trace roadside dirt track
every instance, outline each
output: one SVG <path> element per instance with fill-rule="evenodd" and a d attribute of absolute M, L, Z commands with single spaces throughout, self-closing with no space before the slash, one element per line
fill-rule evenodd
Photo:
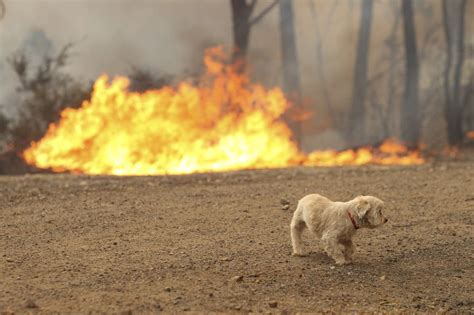
<path fill-rule="evenodd" d="M 448 162 L 412 167 L 297 168 L 183 176 L 141 177 L 119 177 L 59 175 L 0 176 L 0 312 L 47 314 L 52 313 L 85 313 L 216 312 L 260 312 L 283 313 L 328 311 L 433 312 L 474 313 L 474 161 Z M 354 265 L 335 267 L 310 234 L 305 235 L 306 249 L 312 251 L 308 257 L 299 258 L 290 256 L 289 222 L 298 198 L 315 191 L 335 200 L 348 200 L 359 194 L 375 195 L 386 201 L 386 213 L 391 221 L 379 230 L 361 230 L 356 237 L 358 247 Z M 290 210 L 282 210 L 281 198 L 290 201 Z"/>

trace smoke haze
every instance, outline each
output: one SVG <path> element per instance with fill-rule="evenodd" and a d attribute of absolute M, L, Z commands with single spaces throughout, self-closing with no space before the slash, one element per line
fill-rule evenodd
<path fill-rule="evenodd" d="M 85 82 L 95 80 L 102 72 L 111 76 L 128 73 L 132 65 L 155 72 L 184 78 L 188 72 L 194 72 L 199 68 L 204 48 L 218 44 L 230 48 L 232 44 L 232 23 L 229 0 L 163 0 L 159 1 L 135 0 L 5 0 L 6 14 L 0 25 L 0 103 L 8 113 L 14 102 L 14 88 L 17 84 L 16 78 L 5 60 L 20 48 L 30 47 L 30 54 L 40 56 L 46 52 L 56 51 L 65 44 L 71 42 L 76 43 L 67 71 L 75 77 Z M 360 1 L 299 0 L 294 2 L 298 53 L 303 94 L 306 106 L 316 114 L 304 127 L 307 133 L 320 133 L 337 122 L 328 120 L 328 103 L 338 118 L 350 102 L 360 7 Z M 269 86 L 281 85 L 281 67 L 277 7 L 252 28 L 249 46 L 249 56 L 253 79 Z M 386 39 L 395 20 L 394 13 L 399 14 L 392 0 L 375 0 L 372 38 L 370 42 L 369 78 L 388 66 L 381 66 L 387 55 Z M 416 26 L 420 43 L 427 31 L 435 25 L 439 28 L 441 20 L 439 0 L 417 0 Z M 423 76 L 439 68 L 439 59 L 422 64 L 421 88 L 428 84 Z M 466 41 L 474 42 L 472 28 L 473 5 L 470 5 L 466 18 Z M 403 55 L 401 25 L 395 33 L 399 46 L 398 58 Z M 257 13 L 270 4 L 273 0 L 259 0 L 255 12 Z M 327 146 L 323 138 L 316 143 L 310 142 L 306 146 Z M 324 71 L 326 92 L 317 72 Z M 321 46 L 321 58 L 318 62 L 317 43 L 319 39 Z M 433 45 L 427 52 L 434 56 L 439 55 Z M 334 137 L 330 135 L 330 144 L 337 147 Z M 442 28 L 437 31 L 437 37 L 442 38 Z M 445 47 L 437 45 L 440 52 Z"/>

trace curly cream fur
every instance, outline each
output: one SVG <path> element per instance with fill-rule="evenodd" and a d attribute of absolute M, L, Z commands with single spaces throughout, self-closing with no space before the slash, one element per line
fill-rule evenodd
<path fill-rule="evenodd" d="M 302 198 L 299 202 L 291 223 L 291 235 L 293 250 L 293 255 L 299 256 L 303 256 L 301 235 L 304 229 L 306 228 L 318 237 L 319 237 L 326 252 L 337 264 L 347 264 L 351 262 L 355 247 L 351 239 L 357 230 L 349 217 L 352 217 L 357 227 L 366 228 L 374 228 L 380 226 L 388 221 L 384 216 L 382 212 L 384 202 L 376 197 L 370 196 L 359 196 L 347 202 L 336 202 L 332 201 L 327 198 L 317 194 L 311 194 Z"/>

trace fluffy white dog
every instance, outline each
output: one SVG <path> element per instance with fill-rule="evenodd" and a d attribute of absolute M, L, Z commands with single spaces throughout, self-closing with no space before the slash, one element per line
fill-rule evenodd
<path fill-rule="evenodd" d="M 359 196 L 354 199 L 347 202 L 334 202 L 323 196 L 316 194 L 311 194 L 302 198 L 299 202 L 291 223 L 291 236 L 294 256 L 303 256 L 301 240 L 301 234 L 306 227 L 307 229 L 320 238 L 324 249 L 331 258 L 339 265 L 351 263 L 352 258 L 355 248 L 351 240 L 357 229 L 364 227 L 369 228 L 374 228 L 380 226 L 388 221 L 384 216 L 382 212 L 384 202 L 376 197 L 370 196 Z"/>

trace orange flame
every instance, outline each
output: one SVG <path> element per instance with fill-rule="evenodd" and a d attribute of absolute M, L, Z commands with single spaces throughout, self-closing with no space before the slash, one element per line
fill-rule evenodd
<path fill-rule="evenodd" d="M 107 76 L 102 76 L 96 81 L 91 101 L 85 101 L 79 109 L 67 109 L 62 112 L 60 122 L 50 125 L 46 135 L 38 142 L 34 143 L 22 154 L 26 162 L 39 168 L 49 168 L 57 172 L 69 171 L 77 173 L 127 175 L 180 174 L 214 171 L 224 171 L 255 168 L 275 168 L 301 164 L 326 166 L 341 165 L 355 165 L 371 163 L 388 164 L 421 164 L 423 160 L 418 152 L 410 151 L 403 146 L 392 141 L 387 141 L 378 149 L 364 148 L 354 151 L 317 151 L 305 156 L 291 139 L 291 131 L 281 118 L 291 105 L 279 88 L 267 90 L 261 85 L 250 83 L 248 77 L 237 72 L 233 66 L 226 65 L 226 56 L 219 47 L 208 50 L 204 59 L 207 71 L 197 86 L 186 82 L 179 84 L 177 88 L 166 87 L 141 93 L 127 91 L 129 80 L 120 76 L 109 84 Z"/>
<path fill-rule="evenodd" d="M 470 139 L 474 140 L 474 130 L 472 131 L 467 132 L 466 136 L 467 136 L 468 139 Z"/>
<path fill-rule="evenodd" d="M 336 150 L 315 151 L 309 154 L 304 164 L 308 166 L 330 166 L 353 165 L 375 164 L 390 165 L 414 165 L 424 163 L 424 160 L 419 151 L 410 150 L 405 146 L 392 139 L 388 139 L 383 142 L 381 146 L 377 148 L 373 148 L 369 146 L 360 148 L 356 150 L 334 151 Z"/>

